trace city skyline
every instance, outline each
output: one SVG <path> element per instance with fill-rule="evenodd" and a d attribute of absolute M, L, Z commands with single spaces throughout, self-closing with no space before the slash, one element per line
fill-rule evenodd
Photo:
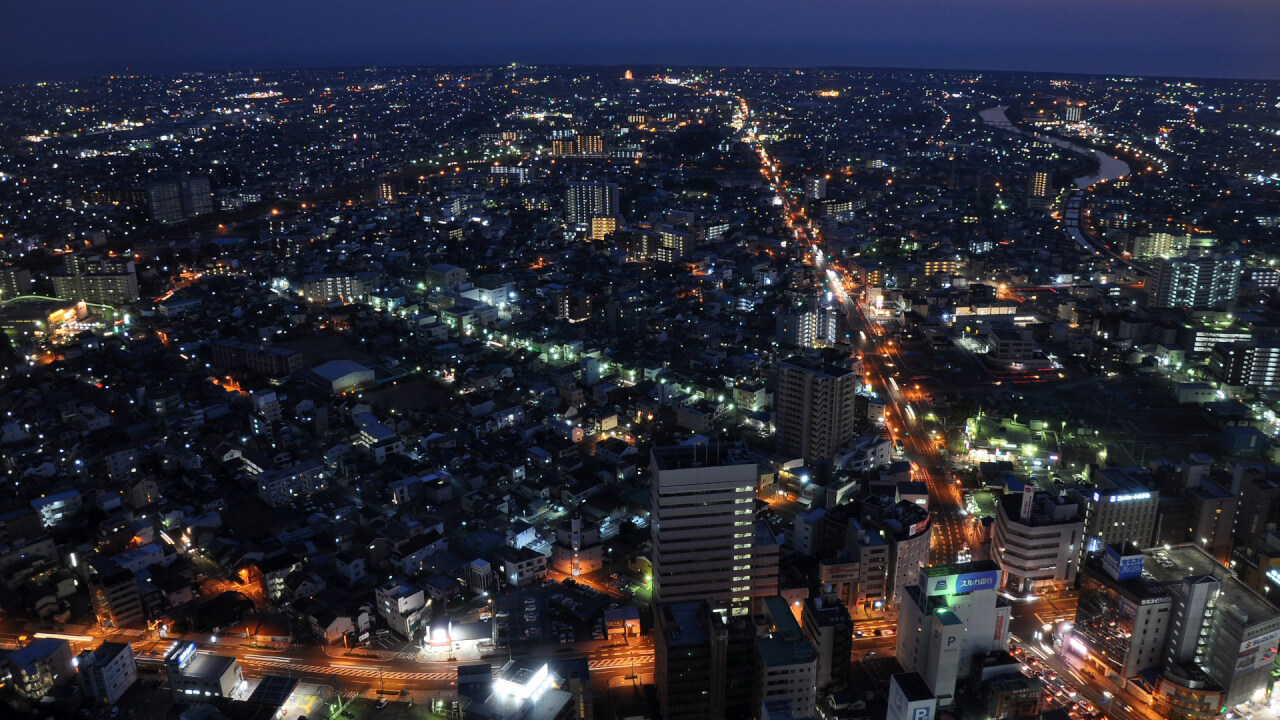
<path fill-rule="evenodd" d="M 810 1 L 786 14 L 765 3 L 680 2 L 657 1 L 635 16 L 613 16 L 586 2 L 532 2 L 513 7 L 493 1 L 443 6 L 388 0 L 348 13 L 334 0 L 266 7 L 236 0 L 211 17 L 194 6 L 176 6 L 158 14 L 152 5 L 135 1 L 82 7 L 69 15 L 63 6 L 34 3 L 8 7 L 0 36 L 0 82 L 32 82 L 114 74 L 336 67 L 499 64 L 678 65 L 745 67 L 862 67 L 1272 79 L 1280 77 L 1280 47 L 1270 40 L 1271 28 L 1280 27 L 1280 6 L 1257 0 L 1152 2 L 1141 0 L 1124 6 L 1093 0 L 1052 8 L 1000 0 L 952 3 L 924 0 L 873 8 L 824 0 Z"/>
<path fill-rule="evenodd" d="M 1255 2 L 1030 3 L 911 0 L 889 8 L 834 3 L 551 3 L 230 3 L 214 13 L 131 1 L 55 14 L 37 6 L 7 9 L 0 42 L 3 72 L 86 75 L 71 82 L 0 83 L 0 701 L 10 718 L 310 717 L 314 720 L 940 720 L 1280 720 L 1280 80 L 1191 79 L 1191 75 L 1272 73 L 1274 10 Z M 775 66 L 825 62 L 1040 67 L 1044 72 Z"/>

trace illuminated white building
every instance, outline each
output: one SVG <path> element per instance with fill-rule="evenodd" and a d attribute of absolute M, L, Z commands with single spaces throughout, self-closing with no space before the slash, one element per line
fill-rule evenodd
<path fill-rule="evenodd" d="M 1014 594 L 1023 594 L 1037 591 L 1048 586 L 1070 586 L 1075 582 L 1083 525 L 1078 502 L 1063 496 L 1034 490 L 1034 486 L 1028 485 L 1023 493 L 1008 493 L 997 498 L 997 512 L 991 549 L 993 559 L 1004 573 L 1004 587 Z"/>
<path fill-rule="evenodd" d="M 906 672 L 917 672 L 942 707 L 954 706 L 957 680 L 968 675 L 972 658 L 987 652 L 1008 649 L 1012 606 L 998 594 L 1002 572 L 991 560 L 968 563 L 920 568 L 917 583 L 906 588 L 898 617 L 896 657 Z"/>
<path fill-rule="evenodd" d="M 528 718 L 554 720 L 577 717 L 573 693 L 563 689 L 564 683 L 550 668 L 545 661 L 528 658 L 519 658 L 507 662 L 495 677 L 489 664 L 485 663 L 458 666 L 457 686 L 459 695 L 470 700 L 466 707 L 466 717 L 487 720 L 521 720 Z"/>

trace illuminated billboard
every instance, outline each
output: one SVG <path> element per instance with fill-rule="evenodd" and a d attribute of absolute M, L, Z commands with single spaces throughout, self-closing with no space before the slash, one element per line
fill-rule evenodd
<path fill-rule="evenodd" d="M 1128 555 L 1122 555 L 1114 545 L 1107 545 L 1103 560 L 1104 567 L 1118 580 L 1124 580 L 1141 577 L 1143 570 L 1143 555 L 1139 553 Z"/>

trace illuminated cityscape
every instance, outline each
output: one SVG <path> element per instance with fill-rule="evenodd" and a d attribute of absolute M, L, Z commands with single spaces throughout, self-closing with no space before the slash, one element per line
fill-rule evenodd
<path fill-rule="evenodd" d="M 1066 71 L 1031 52 L 1026 69 L 964 70 L 966 54 L 944 62 L 870 63 L 787 60 L 763 48 L 753 63 L 619 61 L 590 47 L 566 63 L 519 43 L 590 25 L 576 10 L 552 33 L 522 9 L 484 29 L 512 47 L 471 65 L 473 49 L 432 64 L 394 62 L 392 53 L 323 63 L 285 41 L 286 63 L 235 58 L 201 70 L 188 52 L 138 54 L 140 71 L 87 48 L 70 71 L 20 37 L 13 82 L 0 86 L 0 454 L 0 717 L 163 720 L 873 719 L 1274 720 L 1280 713 L 1280 80 L 1207 78 L 1264 75 L 1241 54 L 1183 78 L 1118 49 L 1102 74 L 1080 58 Z M 718 28 L 749 50 L 743 17 L 724 17 Z M 463 43 L 479 31 L 445 8 Z M 711 11 L 692 2 L 689 24 Z M 313 31 L 282 27 L 282 41 Z"/>

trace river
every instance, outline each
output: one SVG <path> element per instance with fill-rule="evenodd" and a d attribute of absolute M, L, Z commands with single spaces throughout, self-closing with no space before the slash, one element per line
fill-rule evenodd
<path fill-rule="evenodd" d="M 1079 177 L 1074 180 L 1078 188 L 1086 189 L 1101 181 L 1115 180 L 1130 174 L 1130 166 L 1122 160 L 1093 149 L 1058 138 L 1025 131 L 1010 124 L 1005 115 L 1008 106 L 999 106 L 982 110 L 979 114 L 984 122 L 1012 132 L 1023 134 L 1094 158 L 1100 165 L 1097 173 Z"/>

